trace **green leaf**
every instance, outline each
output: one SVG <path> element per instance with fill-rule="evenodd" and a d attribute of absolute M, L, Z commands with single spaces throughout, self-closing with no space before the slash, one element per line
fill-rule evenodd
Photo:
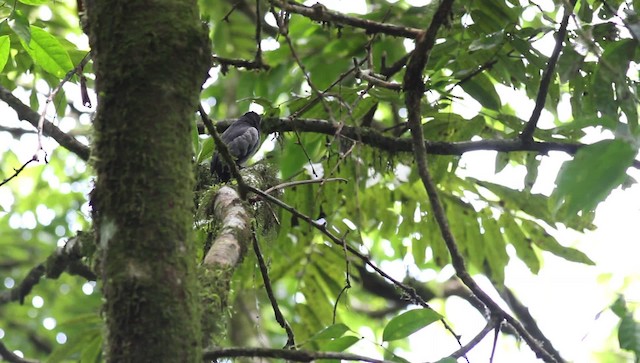
<path fill-rule="evenodd" d="M 509 153 L 497 153 L 495 161 L 494 170 L 494 174 L 497 174 L 503 170 L 509 163 L 510 158 L 509 157 Z"/>
<path fill-rule="evenodd" d="M 280 162 L 282 179 L 286 179 L 291 177 L 300 171 L 304 165 L 309 163 L 307 156 L 311 157 L 311 161 L 314 161 L 314 156 L 319 149 L 325 138 L 323 135 L 316 135 L 304 134 L 299 136 L 303 144 L 297 144 L 295 135 L 285 136 L 290 139 L 285 143 L 285 147 L 281 154 L 281 158 Z"/>
<path fill-rule="evenodd" d="M 469 46 L 469 51 L 485 50 L 494 48 L 500 45 L 504 42 L 504 31 L 500 31 L 488 35 L 482 38 L 474 40 Z"/>
<path fill-rule="evenodd" d="M 590 265 L 595 265 L 595 263 L 584 253 L 576 249 L 570 247 L 566 247 L 559 244 L 555 238 L 547 233 L 539 226 L 530 221 L 523 221 L 522 228 L 528 235 L 532 242 L 538 247 L 566 260 Z"/>
<path fill-rule="evenodd" d="M 501 106 L 501 100 L 491 80 L 485 74 L 479 74 L 466 82 L 462 83 L 461 86 L 465 92 L 475 99 L 484 107 L 495 110 L 499 110 Z"/>
<path fill-rule="evenodd" d="M 327 327 L 323 329 L 312 337 L 311 336 L 310 340 L 320 340 L 335 339 L 343 336 L 346 332 L 350 330 L 349 327 L 341 323 L 337 323 L 339 324 L 334 324 Z"/>
<path fill-rule="evenodd" d="M 345 336 L 338 338 L 329 340 L 320 344 L 320 350 L 324 351 L 341 352 L 352 346 L 360 340 L 357 336 Z"/>
<path fill-rule="evenodd" d="M 41 28 L 33 26 L 30 27 L 31 35 L 31 41 L 27 42 L 21 37 L 21 44 L 34 61 L 34 63 L 41 67 L 46 71 L 59 78 L 63 78 L 67 72 L 74 67 L 68 53 L 62 46 L 59 40 Z"/>
<path fill-rule="evenodd" d="M 618 186 L 625 180 L 627 168 L 631 165 L 637 154 L 637 150 L 628 143 L 622 140 L 606 140 L 582 148 L 576 154 L 573 160 L 564 163 L 556 180 L 557 188 L 553 193 L 551 200 L 554 204 L 554 212 L 558 212 L 561 208 L 566 208 L 563 212 L 570 216 L 580 211 L 586 212 L 594 209 L 598 203 L 605 199 L 612 190 Z"/>
<path fill-rule="evenodd" d="M 19 0 L 20 2 L 24 4 L 37 6 L 38 5 L 42 5 L 47 3 L 51 0 Z"/>
<path fill-rule="evenodd" d="M 28 20 L 24 14 L 20 10 L 15 10 L 12 14 L 11 18 L 9 19 L 8 23 L 10 27 L 17 36 L 24 42 L 29 43 L 31 39 L 31 33 Z"/>
<path fill-rule="evenodd" d="M 197 162 L 200 163 L 207 158 L 211 157 L 213 155 L 214 143 L 213 139 L 214 138 L 210 137 L 202 141 L 200 148 L 199 154 L 198 155 Z"/>
<path fill-rule="evenodd" d="M 457 361 L 457 359 L 450 357 L 445 357 L 447 358 L 443 358 L 437 361 L 436 363 L 456 363 Z"/>
<path fill-rule="evenodd" d="M 4 35 L 6 36 L 0 36 L 0 70 L 1 72 L 4 68 L 9 58 L 10 50 L 10 39 L 8 35 Z"/>
<path fill-rule="evenodd" d="M 618 328 L 618 339 L 621 350 L 622 349 L 634 352 L 636 356 L 640 356 L 640 323 L 634 320 L 632 312 L 630 312 L 621 319 L 620 324 Z"/>
<path fill-rule="evenodd" d="M 436 321 L 442 319 L 442 316 L 433 310 L 431 309 L 425 308 L 423 309 L 417 309 L 408 311 L 393 318 L 385 327 L 383 333 L 383 341 L 391 341 L 404 338 L 427 326 Z"/>
<path fill-rule="evenodd" d="M 612 84 L 616 84 L 615 88 L 622 87 L 626 87 L 624 77 L 629 67 L 629 63 L 633 60 L 637 45 L 634 39 L 623 39 L 606 46 L 600 61 L 594 73 L 591 87 L 597 109 L 604 115 L 609 115 L 613 117 L 616 115 L 617 103 L 612 101 L 615 99 Z M 637 120 L 629 120 L 632 122 L 637 124 Z"/>
<path fill-rule="evenodd" d="M 80 361 L 90 363 L 97 363 L 101 361 L 100 358 L 102 353 L 103 337 L 100 330 L 98 330 L 91 334 L 92 338 L 88 341 L 81 353 L 81 357 Z"/>
<path fill-rule="evenodd" d="M 499 219 L 499 223 L 504 229 L 504 233 L 507 241 L 515 248 L 517 257 L 525 263 L 532 273 L 537 274 L 540 268 L 540 262 L 536 253 L 532 246 L 531 240 L 526 238 L 521 229 L 511 215 L 502 214 Z"/>
<path fill-rule="evenodd" d="M 628 312 L 625 299 L 622 295 L 619 295 L 615 302 L 610 306 L 610 308 L 617 316 L 621 318 L 625 316 Z"/>
<path fill-rule="evenodd" d="M 558 70 L 560 81 L 563 83 L 565 83 L 579 75 L 579 71 L 581 67 L 584 60 L 585 56 L 578 53 L 570 47 L 565 47 L 563 52 L 558 61 Z"/>
<path fill-rule="evenodd" d="M 193 125 L 191 129 L 191 133 L 192 149 L 193 153 L 198 156 L 197 161 L 199 164 L 200 162 L 199 158 L 200 154 L 201 148 L 198 130 L 196 126 L 197 125 Z"/>

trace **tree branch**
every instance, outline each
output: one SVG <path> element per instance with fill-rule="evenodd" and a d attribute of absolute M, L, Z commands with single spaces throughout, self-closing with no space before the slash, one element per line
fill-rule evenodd
<path fill-rule="evenodd" d="M 235 268 L 240 261 L 243 254 L 247 249 L 250 237 L 250 218 L 236 191 L 232 188 L 225 186 L 218 190 L 215 197 L 214 204 L 214 212 L 216 215 L 216 219 L 222 222 L 218 235 L 211 247 L 207 252 L 204 259 L 204 264 L 211 266 L 222 266 Z"/>
<path fill-rule="evenodd" d="M 257 62 L 256 60 L 249 60 L 237 58 L 227 58 L 214 55 L 213 54 L 212 58 L 214 65 L 218 64 L 223 68 L 222 73 L 224 74 L 228 71 L 228 67 L 231 66 L 238 68 L 244 68 L 248 70 L 269 70 L 270 66 L 261 62 Z"/>
<path fill-rule="evenodd" d="M 89 160 L 90 151 L 89 147 L 81 143 L 73 137 L 63 132 L 56 126 L 47 120 L 44 120 L 43 132 L 45 136 L 50 136 L 62 146 L 72 152 L 85 161 Z M 5 88 L 0 85 L 0 99 L 9 105 L 13 109 L 16 111 L 19 119 L 27 121 L 37 129 L 40 116 L 39 114 L 26 105 Z"/>
<path fill-rule="evenodd" d="M 371 358 L 355 354 L 336 352 L 318 352 L 299 350 L 278 349 L 264 348 L 249 348 L 236 347 L 232 348 L 225 348 L 203 352 L 203 360 L 214 360 L 222 358 L 247 357 L 273 358 L 299 362 L 310 362 L 316 360 L 325 360 L 329 359 L 353 361 L 359 361 L 373 363 L 393 363 L 389 361 Z"/>
<path fill-rule="evenodd" d="M 404 292 L 408 296 L 410 301 L 415 304 L 422 307 L 431 309 L 428 303 L 417 293 L 415 289 L 400 282 L 385 272 L 377 266 L 366 256 L 348 244 L 344 244 L 342 240 L 331 233 L 327 228 L 326 224 L 322 224 L 318 223 L 308 216 L 302 213 L 278 199 L 258 189 L 251 186 L 247 186 L 249 191 L 257 195 L 264 200 L 275 204 L 308 223 L 309 225 L 318 230 L 330 239 L 335 245 L 346 249 L 350 253 L 360 259 L 366 265 L 370 267 L 381 276 L 390 281 Z M 444 319 L 440 319 L 443 325 L 456 339 L 461 346 L 461 344 L 457 335 Z"/>
<path fill-rule="evenodd" d="M 59 247 L 43 262 L 31 269 L 23 281 L 15 287 L 0 294 L 0 305 L 13 301 L 18 301 L 23 305 L 24 299 L 31 291 L 36 284 L 44 277 L 55 279 L 59 277 L 61 273 L 66 270 L 71 273 L 70 268 L 75 263 L 79 263 L 79 260 L 83 257 L 82 252 L 82 243 L 80 235 L 69 239 L 63 247 Z M 86 268 L 82 274 L 74 273 L 91 280 L 96 281 L 96 275 L 87 268 Z"/>
<path fill-rule="evenodd" d="M 502 289 L 496 289 L 499 291 L 500 295 L 524 326 L 540 343 L 545 349 L 559 361 L 562 361 L 562 357 L 558 351 L 555 348 L 552 343 L 539 328 L 537 323 L 525 305 L 515 296 L 511 290 L 504 286 Z"/>
<path fill-rule="evenodd" d="M 15 363 L 38 363 L 38 361 L 29 359 L 22 358 L 11 351 L 3 344 L 1 340 L 0 341 L 0 357 L 1 357 L 8 362 Z"/>
<path fill-rule="evenodd" d="M 288 12 L 298 14 L 306 17 L 312 20 L 320 22 L 330 22 L 365 29 L 369 34 L 382 33 L 389 35 L 413 39 L 417 37 L 422 30 L 413 28 L 378 22 L 345 15 L 339 12 L 330 10 L 318 3 L 310 7 L 295 3 L 284 1 L 271 1 L 272 4 Z"/>
<path fill-rule="evenodd" d="M 572 13 L 572 8 L 575 4 L 575 1 L 571 1 L 571 9 L 565 4 L 565 12 L 560 27 L 556 36 L 556 43 L 554 49 L 541 78 L 540 85 L 536 98 L 535 105 L 529 120 L 525 126 L 520 136 L 521 139 L 526 142 L 532 142 L 534 133 L 547 97 L 549 87 L 554 75 L 554 70 L 560 55 L 567 32 L 568 21 Z"/>
<path fill-rule="evenodd" d="M 276 320 L 286 332 L 288 339 L 284 348 L 295 349 L 295 337 L 291 327 L 284 317 L 280 309 L 274 294 L 264 258 L 261 252 L 258 240 L 255 231 L 252 231 L 253 243 L 254 252 L 255 252 L 267 294 L 273 309 Z"/>
<path fill-rule="evenodd" d="M 452 263 L 457 275 L 466 286 L 484 303 L 494 316 L 508 321 L 518 332 L 536 354 L 548 362 L 556 362 L 555 358 L 546 351 L 528 332 L 520 323 L 506 312 L 483 291 L 473 279 L 466 268 L 464 259 L 449 227 L 447 218 L 438 195 L 438 189 L 431 177 L 426 156 L 427 152 L 422 129 L 420 102 L 424 92 L 424 84 L 422 80 L 422 73 L 427 63 L 431 50 L 434 46 L 438 30 L 451 11 L 453 0 L 443 0 L 440 5 L 431 23 L 426 31 L 420 34 L 416 39 L 414 52 L 408 64 L 404 79 L 405 101 L 408 112 L 408 123 L 410 128 L 418 172 L 426 190 L 432 209 L 443 239 L 450 254 Z"/>
<path fill-rule="evenodd" d="M 264 134 L 298 131 L 303 132 L 311 132 L 334 136 L 339 130 L 341 135 L 353 140 L 357 140 L 366 145 L 392 153 L 397 152 L 413 152 L 412 138 L 404 138 L 388 136 L 373 128 L 344 125 L 340 126 L 338 123 L 320 119 L 300 118 L 293 120 L 289 118 L 264 118 L 261 124 L 261 129 Z M 581 148 L 589 144 L 572 143 L 561 141 L 538 141 L 526 142 L 519 138 L 511 139 L 489 139 L 474 141 L 467 141 L 449 142 L 425 140 L 425 146 L 427 154 L 438 155 L 454 155 L 459 156 L 469 152 L 482 150 L 502 152 L 534 152 L 538 154 L 545 155 L 552 151 L 563 152 L 574 156 Z M 235 119 L 217 121 L 215 125 L 218 132 L 224 131 Z M 640 161 L 634 160 L 633 167 L 640 169 Z M 204 126 L 199 124 L 199 132 L 204 134 Z"/>
<path fill-rule="evenodd" d="M 477 345 L 490 331 L 494 329 L 498 329 L 499 326 L 502 319 L 495 317 L 491 317 L 487 322 L 484 328 L 465 345 L 450 355 L 448 356 L 454 358 L 458 358 L 463 356 Z"/>
<path fill-rule="evenodd" d="M 26 167 L 26 166 L 32 162 L 37 161 L 37 159 L 34 154 L 34 156 L 23 164 L 20 168 L 16 169 L 14 169 L 14 174 L 0 182 L 0 187 L 4 185 L 14 178 L 18 176 Z"/>

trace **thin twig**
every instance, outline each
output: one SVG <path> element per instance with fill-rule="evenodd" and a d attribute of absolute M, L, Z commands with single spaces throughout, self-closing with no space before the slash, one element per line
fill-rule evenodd
<path fill-rule="evenodd" d="M 498 324 L 494 329 L 494 334 L 491 353 L 489 363 L 492 363 L 495 355 L 497 344 L 497 343 L 499 336 L 500 329 L 499 327 L 500 325 Z"/>
<path fill-rule="evenodd" d="M 16 169 L 14 169 L 14 174 L 0 182 L 0 187 L 4 185 L 14 178 L 18 176 L 26 167 L 26 166 L 32 162 L 37 161 L 37 158 L 35 154 L 31 159 L 24 163 L 20 168 Z"/>
<path fill-rule="evenodd" d="M 565 12 L 558 31 L 554 49 L 541 78 L 539 89 L 536 98 L 535 105 L 529 120 L 520 135 L 521 139 L 526 142 L 532 142 L 534 133 L 542 111 L 544 107 L 550 85 L 554 75 L 554 70 L 562 50 L 564 41 L 566 37 L 569 19 L 573 11 L 573 5 L 576 3 L 573 0 L 571 8 L 565 5 Z"/>
<path fill-rule="evenodd" d="M 256 35 L 255 34 L 256 44 L 257 48 L 255 58 L 255 63 L 260 64 L 262 64 L 262 60 L 261 37 L 261 21 L 260 4 L 260 0 L 256 0 Z"/>
<path fill-rule="evenodd" d="M 295 349 L 295 339 L 293 331 L 291 327 L 283 315 L 279 307 L 273 291 L 269 276 L 268 275 L 267 267 L 260 249 L 258 240 L 254 229 L 252 227 L 253 245 L 254 251 L 257 258 L 259 267 L 263 280 L 266 292 L 271 304 L 276 320 L 280 325 L 281 327 L 285 329 L 288 339 L 284 348 L 287 349 Z"/>
<path fill-rule="evenodd" d="M 493 317 L 488 320 L 484 328 L 466 344 L 462 347 L 453 353 L 449 355 L 449 357 L 456 358 L 462 357 L 477 345 L 490 331 L 496 329 L 500 324 L 500 319 Z"/>
<path fill-rule="evenodd" d="M 347 290 L 351 288 L 350 275 L 350 268 L 349 259 L 347 255 L 346 238 L 346 232 L 345 235 L 342 239 L 342 245 L 344 254 L 345 266 L 345 286 L 341 290 L 337 297 L 334 305 L 333 312 L 332 324 L 336 323 L 337 308 L 341 297 Z"/>
<path fill-rule="evenodd" d="M 44 120 L 43 131 L 44 135 L 51 137 L 62 146 L 68 150 L 74 153 L 81 159 L 85 161 L 89 159 L 90 150 L 89 147 L 81 143 L 72 136 L 62 131 L 56 126 L 48 120 Z M 16 97 L 7 89 L 1 86 L 0 87 L 0 99 L 15 110 L 19 119 L 27 121 L 37 129 L 40 121 L 40 115 Z"/>
<path fill-rule="evenodd" d="M 367 257 L 354 248 L 347 244 L 342 245 L 342 240 L 327 230 L 326 225 L 318 223 L 308 216 L 302 213 L 278 199 L 254 187 L 247 185 L 247 189 L 251 192 L 256 194 L 264 200 L 271 202 L 286 210 L 297 217 L 303 220 L 314 228 L 318 230 L 330 239 L 335 245 L 346 247 L 347 251 L 361 260 L 362 262 L 370 267 L 377 273 L 392 283 L 403 291 L 411 302 L 425 308 L 431 308 L 427 302 L 411 287 L 406 285 L 395 279 L 377 266 Z M 462 345 L 457 335 L 444 319 L 440 319 L 443 325 L 456 339 L 460 346 Z"/>
<path fill-rule="evenodd" d="M 264 192 L 268 194 L 272 193 L 273 191 L 287 188 L 292 187 L 299 185 L 310 184 L 330 182 L 334 182 L 334 181 L 347 183 L 349 180 L 342 178 L 326 178 L 324 179 L 320 179 L 300 180 L 282 183 L 267 189 Z"/>
<path fill-rule="evenodd" d="M 72 78 L 77 72 L 83 68 L 90 59 L 91 54 L 89 51 L 81 61 L 78 66 L 69 71 L 65 76 L 59 83 L 50 93 L 46 99 L 45 104 L 38 120 L 37 128 L 38 134 L 38 146 L 36 151 L 34 154 L 34 158 L 38 159 L 37 155 L 40 150 L 44 151 L 42 143 L 43 131 L 45 123 L 46 114 L 48 106 L 53 100 L 53 99 L 58 93 L 64 84 Z M 45 154 L 45 162 L 47 161 L 46 158 L 46 151 Z"/>

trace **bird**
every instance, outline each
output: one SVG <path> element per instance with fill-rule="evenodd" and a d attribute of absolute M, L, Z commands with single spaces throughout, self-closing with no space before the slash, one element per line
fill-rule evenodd
<path fill-rule="evenodd" d="M 233 123 L 222 133 L 221 138 L 238 166 L 243 166 L 246 162 L 257 150 L 260 144 L 260 127 L 261 117 L 256 113 L 252 111 L 246 113 Z M 223 157 L 217 151 L 213 157 L 211 163 L 211 172 L 216 182 L 223 183 L 228 182 L 231 178 L 230 169 Z"/>

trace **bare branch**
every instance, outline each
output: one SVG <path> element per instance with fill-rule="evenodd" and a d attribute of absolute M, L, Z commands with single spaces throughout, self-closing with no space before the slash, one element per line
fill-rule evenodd
<path fill-rule="evenodd" d="M 520 136 L 521 139 L 526 142 L 532 142 L 534 133 L 542 111 L 544 107 L 549 88 L 554 75 L 554 70 L 560 55 L 567 32 L 568 21 L 573 11 L 572 11 L 575 1 L 572 1 L 570 9 L 566 4 L 565 7 L 565 12 L 558 31 L 556 35 L 556 43 L 554 49 L 541 78 L 540 85 L 536 98 L 536 102 L 528 123 L 525 126 Z"/>
<path fill-rule="evenodd" d="M 219 65 L 223 67 L 223 72 L 224 74 L 230 65 L 237 68 L 244 68 L 250 70 L 269 70 L 270 66 L 261 62 L 248 60 L 237 58 L 227 58 L 213 55 L 212 58 L 214 65 Z"/>
<path fill-rule="evenodd" d="M 31 159 L 25 162 L 20 168 L 16 169 L 13 170 L 15 170 L 14 174 L 0 182 L 0 187 L 4 185 L 19 175 L 26 167 L 26 166 L 32 162 L 37 161 L 37 158 L 35 154 Z"/>
<path fill-rule="evenodd" d="M 271 1 L 272 4 L 288 12 L 302 15 L 310 19 L 321 22 L 330 22 L 343 25 L 348 25 L 353 27 L 365 29 L 369 34 L 382 33 L 394 36 L 409 38 L 416 38 L 422 30 L 413 28 L 378 22 L 345 15 L 339 12 L 330 10 L 318 3 L 310 7 L 299 4 L 283 1 Z"/>
<path fill-rule="evenodd" d="M 289 118 L 266 118 L 262 120 L 261 129 L 265 134 L 294 131 L 319 133 L 334 136 L 339 130 L 341 135 L 353 140 L 357 140 L 366 145 L 392 153 L 397 152 L 413 152 L 412 139 L 388 136 L 373 128 L 345 125 L 341 126 L 337 123 L 321 119 L 300 118 L 293 120 Z M 427 154 L 438 155 L 461 155 L 468 152 L 483 150 L 502 152 L 534 152 L 538 154 L 545 155 L 552 151 L 558 151 L 573 155 L 587 144 L 558 141 L 540 141 L 526 142 L 519 138 L 512 139 L 490 139 L 473 141 L 446 142 L 425 140 L 425 146 Z M 218 132 L 224 131 L 235 119 L 229 119 L 216 122 Z M 634 160 L 633 167 L 640 169 L 640 161 Z M 198 127 L 203 133 L 204 127 Z"/>
<path fill-rule="evenodd" d="M 37 127 L 38 135 L 38 146 L 34 156 L 37 160 L 37 155 L 40 150 L 43 150 L 42 141 L 43 130 L 45 122 L 45 118 L 48 106 L 53 100 L 60 90 L 64 84 L 70 80 L 75 74 L 81 72 L 81 71 L 91 58 L 91 54 L 92 53 L 88 52 L 81 61 L 78 65 L 68 72 L 65 76 L 58 84 L 50 93 L 47 97 L 43 109 L 40 114 L 38 121 Z M 45 155 L 45 162 L 46 160 L 46 153 Z"/>
<path fill-rule="evenodd" d="M 252 231 L 254 251 L 258 261 L 259 266 L 267 294 L 273 309 L 276 320 L 280 325 L 286 331 L 288 339 L 285 348 L 294 349 L 296 345 L 293 331 L 291 327 L 284 317 L 279 307 L 273 291 L 270 279 L 268 275 L 267 267 L 260 249 L 258 240 L 255 231 Z"/>
<path fill-rule="evenodd" d="M 492 317 L 492 318 L 488 320 L 484 328 L 466 344 L 448 357 L 458 358 L 463 356 L 472 349 L 492 330 L 499 330 L 498 328 L 501 322 L 501 318 Z"/>
<path fill-rule="evenodd" d="M 318 352 L 299 350 L 278 349 L 264 348 L 248 348 L 236 347 L 234 348 L 228 348 L 206 351 L 203 354 L 203 360 L 214 360 L 222 358 L 247 357 L 273 358 L 299 362 L 310 362 L 316 360 L 325 360 L 330 359 L 352 361 L 359 361 L 373 363 L 393 363 L 390 361 L 376 359 L 354 354 L 335 352 Z"/>
<path fill-rule="evenodd" d="M 58 127 L 54 125 L 48 120 L 44 120 L 43 127 L 43 131 L 44 135 L 50 136 L 62 146 L 75 154 L 83 160 L 88 161 L 90 153 L 89 147 L 81 143 L 73 137 L 61 131 Z M 6 103 L 16 111 L 19 119 L 27 121 L 36 128 L 38 128 L 38 123 L 40 118 L 39 114 L 26 105 L 5 88 L 0 85 L 0 99 Z"/>

